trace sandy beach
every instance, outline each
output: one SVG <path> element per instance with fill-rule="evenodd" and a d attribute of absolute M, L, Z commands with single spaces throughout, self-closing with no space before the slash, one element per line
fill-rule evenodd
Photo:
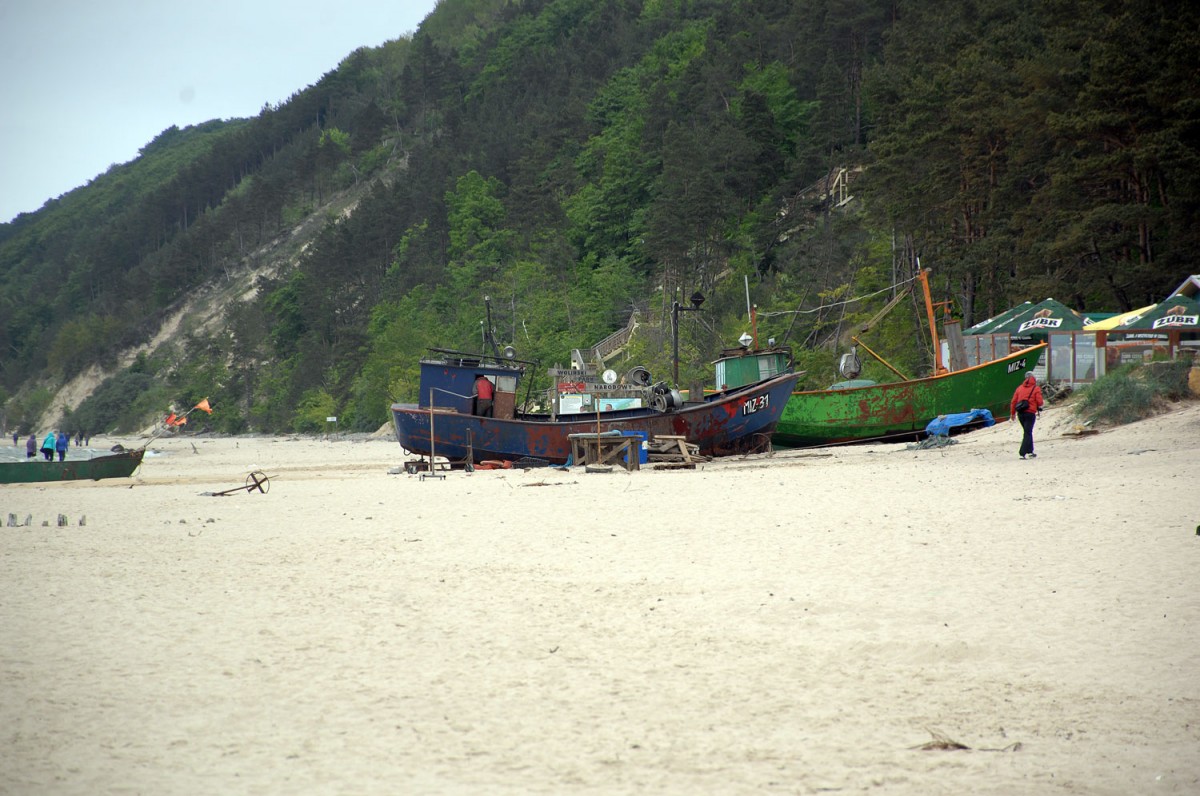
<path fill-rule="evenodd" d="M 1075 439 L 1067 408 L 1048 409 L 1037 429 L 1039 459 L 1018 460 L 1019 426 L 1007 423 L 956 438 L 958 443 L 935 451 L 872 445 L 721 459 L 695 469 L 601 474 L 555 470 L 452 472 L 444 480 L 389 473 L 407 458 L 394 439 L 196 438 L 158 440 L 134 478 L 99 482 L 0 486 L 0 792 L 18 794 L 404 793 L 409 794 L 720 793 L 1107 794 L 1200 793 L 1200 404 L 1159 417 Z M 241 485 L 252 470 L 271 476 L 269 493 L 203 494 Z M 926 748 L 938 739 L 970 748 Z"/>

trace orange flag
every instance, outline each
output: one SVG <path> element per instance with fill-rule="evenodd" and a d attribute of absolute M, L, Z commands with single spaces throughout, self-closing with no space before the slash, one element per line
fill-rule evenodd
<path fill-rule="evenodd" d="M 172 412 L 167 416 L 164 423 L 168 426 L 174 425 L 174 421 L 176 420 L 176 415 Z"/>
<path fill-rule="evenodd" d="M 205 398 L 193 408 L 199 409 L 209 414 L 211 414 L 213 410 L 212 409 L 207 398 Z"/>

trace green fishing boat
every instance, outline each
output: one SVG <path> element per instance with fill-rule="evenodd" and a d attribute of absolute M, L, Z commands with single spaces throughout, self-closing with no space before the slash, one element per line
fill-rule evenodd
<path fill-rule="evenodd" d="M 857 345 L 842 360 L 839 370 L 846 380 L 823 390 L 795 391 L 790 396 L 770 440 L 781 447 L 807 447 L 867 441 L 924 437 L 929 422 L 941 416 L 971 414 L 975 410 L 987 410 L 988 417 L 966 420 L 964 429 L 1007 419 L 1011 396 L 1028 371 L 1035 367 L 1047 346 L 1043 343 L 1026 348 L 996 360 L 951 372 L 943 364 L 926 269 L 921 269 L 909 283 L 909 289 L 898 293 L 876 316 L 860 328 L 860 334 L 872 328 L 918 284 L 922 289 L 934 356 L 934 375 L 918 379 L 908 379 L 855 336 L 848 338 Z M 782 356 L 790 360 L 790 351 L 782 348 L 757 349 L 756 313 L 752 307 L 751 320 L 755 333 L 742 342 L 746 347 L 735 356 L 728 351 L 729 361 L 718 361 L 717 382 L 730 387 L 736 386 L 761 370 L 775 367 Z M 885 383 L 856 379 L 861 367 L 855 352 L 860 346 L 899 376 L 900 381 Z"/>
<path fill-rule="evenodd" d="M 878 384 L 864 381 L 850 381 L 826 390 L 792 392 L 772 437 L 772 442 L 784 447 L 806 447 L 871 440 L 922 436 L 928 423 L 939 416 L 986 409 L 998 420 L 1007 420 L 1011 396 L 1028 370 L 1033 370 L 1046 346 L 1042 343 L 977 366 L 923 378 Z"/>
<path fill-rule="evenodd" d="M 63 461 L 49 461 L 0 462 L 0 484 L 56 482 L 80 480 L 96 480 L 129 477 L 141 463 L 145 452 L 143 448 L 85 459 L 70 459 Z"/>

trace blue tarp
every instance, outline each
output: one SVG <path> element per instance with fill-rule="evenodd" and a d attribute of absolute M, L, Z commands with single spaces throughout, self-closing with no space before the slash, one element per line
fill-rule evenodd
<path fill-rule="evenodd" d="M 968 412 L 942 415 L 929 422 L 925 429 L 927 434 L 931 436 L 948 436 L 951 428 L 982 420 L 985 426 L 991 426 L 995 424 L 992 414 L 989 409 L 973 409 Z"/>

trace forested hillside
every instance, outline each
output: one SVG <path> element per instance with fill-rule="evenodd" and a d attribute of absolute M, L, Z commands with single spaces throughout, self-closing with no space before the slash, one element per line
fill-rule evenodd
<path fill-rule="evenodd" d="M 840 332 L 880 309 L 892 284 L 930 266 L 938 299 L 969 324 L 1020 301 L 1053 296 L 1081 310 L 1126 310 L 1158 299 L 1196 269 L 1200 183 L 1200 12 L 1183 2 L 855 0 L 443 0 L 414 36 L 350 54 L 336 70 L 256 117 L 164 131 L 132 161 L 0 228 L 0 392 L 9 426 L 27 427 L 48 413 L 93 430 L 136 427 L 167 409 L 210 397 L 219 430 L 318 430 L 331 414 L 346 428 L 373 429 L 384 423 L 391 399 L 415 397 L 416 361 L 426 346 L 478 348 L 487 295 L 498 334 L 528 359 L 552 366 L 624 325 L 636 307 L 642 320 L 625 360 L 668 374 L 670 301 L 703 292 L 705 311 L 681 316 L 681 375 L 684 381 L 709 376 L 709 359 L 748 329 L 746 295 L 761 310 L 759 333 L 797 347 L 816 387 L 828 382 Z M 872 342 L 913 371 L 929 368 L 914 313 L 893 313 Z M 187 313 L 193 296 L 231 286 L 220 323 L 190 325 L 162 344 L 163 322 Z M 81 403 L 62 398 L 61 386 L 91 367 L 109 377 Z M 843 168 L 854 178 L 844 205 L 810 188 Z"/>

